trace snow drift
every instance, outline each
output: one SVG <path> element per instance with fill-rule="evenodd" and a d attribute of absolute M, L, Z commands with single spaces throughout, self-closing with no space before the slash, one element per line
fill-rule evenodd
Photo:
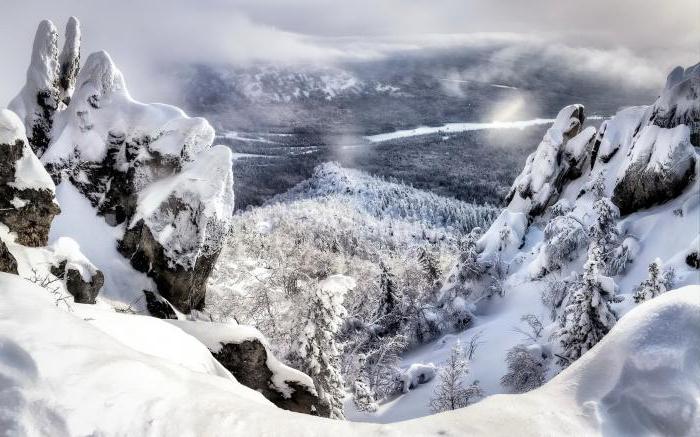
<path fill-rule="evenodd" d="M 699 404 L 700 382 L 700 287 L 694 286 L 672 291 L 629 312 L 593 350 L 545 386 L 528 394 L 494 396 L 468 408 L 408 422 L 382 426 L 332 421 L 281 411 L 253 391 L 238 384 L 183 332 L 157 319 L 145 318 L 162 337 L 182 348 L 182 354 L 166 356 L 149 345 L 146 353 L 135 346 L 144 342 L 138 329 L 127 329 L 135 316 L 118 316 L 86 321 L 78 309 L 73 315 L 56 307 L 46 290 L 12 275 L 0 274 L 0 422 L 2 428 L 16 434 L 43 435 L 199 435 L 297 435 L 301 436 L 350 435 L 501 435 L 584 434 L 637 435 L 650 434 L 693 435 L 700 432 Z"/>

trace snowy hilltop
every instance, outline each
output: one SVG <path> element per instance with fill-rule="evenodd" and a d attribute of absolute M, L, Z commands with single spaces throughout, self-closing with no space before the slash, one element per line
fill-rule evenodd
<path fill-rule="evenodd" d="M 80 22 L 70 17 L 60 52 L 58 30 L 49 20 L 39 24 L 24 88 L 0 115 L 0 297 L 0 431 L 9 436 L 328 435 L 700 435 L 700 403 L 700 65 L 672 70 L 658 99 L 650 105 L 626 108 L 596 127 L 587 125 L 585 107 L 576 103 L 561 110 L 511 186 L 504 208 L 460 202 L 329 162 L 316 167 L 312 177 L 261 206 L 234 214 L 232 151 L 214 143 L 215 133 L 210 123 L 170 105 L 140 103 L 129 95 L 124 77 L 107 52 L 92 53 L 82 62 Z"/>

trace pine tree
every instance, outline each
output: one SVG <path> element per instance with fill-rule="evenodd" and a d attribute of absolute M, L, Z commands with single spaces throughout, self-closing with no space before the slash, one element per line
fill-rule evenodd
<path fill-rule="evenodd" d="M 429 403 L 432 412 L 436 413 L 449 410 L 453 410 L 464 407 L 483 397 L 483 392 L 476 381 L 470 385 L 466 385 L 464 380 L 469 371 L 468 362 L 459 341 L 452 349 L 450 356 L 444 366 L 440 368 L 439 377 L 439 382 Z"/>
<path fill-rule="evenodd" d="M 600 247 L 593 241 L 589 248 L 588 258 L 584 266 L 584 273 L 559 321 L 560 328 L 558 334 L 562 352 L 559 356 L 559 363 L 565 367 L 577 359 L 596 344 L 612 327 L 618 319 L 609 304 L 614 297 L 614 284 L 611 278 L 602 276 L 599 272 L 602 256 Z"/>
<path fill-rule="evenodd" d="M 613 204 L 609 198 L 601 198 L 593 204 L 593 209 L 596 214 L 596 219 L 590 230 L 591 239 L 596 242 L 601 251 L 601 269 L 606 272 L 609 272 L 610 261 L 614 256 L 615 249 L 620 245 L 620 234 L 616 226 L 616 221 L 619 217 L 619 209 Z"/>
<path fill-rule="evenodd" d="M 379 295 L 379 300 L 376 312 L 376 318 L 379 324 L 383 327 L 383 335 L 393 335 L 397 333 L 400 327 L 401 318 L 399 314 L 399 308 L 400 300 L 396 283 L 396 278 L 384 262 L 380 262 Z"/>
<path fill-rule="evenodd" d="M 345 310 L 342 305 L 344 296 L 335 290 L 328 290 L 318 286 L 312 296 L 304 326 L 299 334 L 295 350 L 296 356 L 290 357 L 299 369 L 310 376 L 314 382 L 320 399 L 324 406 L 329 410 L 330 418 L 344 419 L 342 401 L 345 395 L 343 378 L 340 371 L 340 353 L 335 340 L 335 336 L 341 325 L 345 314 Z"/>
<path fill-rule="evenodd" d="M 439 286 L 439 281 L 442 274 L 439 264 L 437 260 L 433 254 L 424 248 L 421 248 L 418 255 L 418 261 L 422 268 L 424 272 L 429 283 L 436 287 Z"/>
<path fill-rule="evenodd" d="M 648 269 L 649 275 L 637 288 L 633 296 L 635 302 L 638 303 L 654 298 L 661 294 L 666 292 L 670 282 L 670 275 L 668 272 L 664 272 L 662 266 L 660 259 L 657 259 L 649 265 Z"/>

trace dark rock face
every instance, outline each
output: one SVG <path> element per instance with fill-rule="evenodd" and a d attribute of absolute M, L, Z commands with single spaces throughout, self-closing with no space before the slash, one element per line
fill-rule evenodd
<path fill-rule="evenodd" d="M 619 208 L 621 214 L 625 215 L 660 204 L 664 203 L 680 195 L 695 177 L 695 153 L 692 146 L 687 143 L 679 143 L 671 150 L 665 160 L 658 165 L 650 162 L 652 151 L 645 153 L 639 153 L 637 159 L 631 163 L 625 172 L 623 177 L 619 180 L 614 189 L 612 200 Z"/>
<path fill-rule="evenodd" d="M 51 273 L 64 281 L 67 290 L 73 295 L 75 303 L 90 304 L 95 304 L 97 295 L 104 284 L 104 274 L 98 270 L 96 270 L 89 281 L 85 281 L 79 271 L 75 268 L 67 264 L 64 260 L 58 265 L 51 268 Z"/>
<path fill-rule="evenodd" d="M 0 239 L 0 272 L 2 272 L 14 274 L 18 274 L 17 263 L 15 258 L 10 252 L 4 242 Z"/>
<path fill-rule="evenodd" d="M 188 312 L 192 309 L 200 310 L 204 308 L 206 287 L 206 282 L 218 257 L 218 252 L 210 256 L 203 256 L 198 258 L 196 263 L 192 269 L 186 269 L 178 264 L 171 263 L 165 254 L 162 246 L 153 236 L 148 226 L 141 220 L 131 228 L 126 230 L 123 238 L 119 241 L 118 249 L 126 258 L 130 260 L 133 267 L 153 278 L 161 295 L 179 309 Z"/>
<path fill-rule="evenodd" d="M 328 417 L 330 412 L 323 408 L 317 396 L 312 393 L 305 387 L 293 381 L 284 381 L 293 391 L 291 397 L 285 398 L 284 394 L 275 389 L 272 380 L 273 373 L 267 365 L 267 351 L 262 343 L 257 340 L 247 340 L 239 344 L 231 343 L 222 343 L 221 351 L 212 354 L 223 366 L 231 372 L 238 382 L 259 392 L 280 408 L 296 412 Z"/>
<path fill-rule="evenodd" d="M 686 264 L 693 268 L 698 269 L 700 269 L 700 254 L 697 252 L 692 252 L 686 256 L 686 261 L 685 259 Z"/>
<path fill-rule="evenodd" d="M 54 216 L 61 212 L 54 200 L 54 193 L 50 188 L 24 187 L 21 179 L 22 175 L 18 173 L 18 166 L 23 166 L 36 159 L 26 144 L 24 139 L 20 138 L 11 144 L 0 144 L 0 156 L 4 156 L 0 163 L 0 221 L 9 227 L 17 236 L 17 243 L 32 247 L 38 247 L 47 245 L 50 226 Z M 38 167 L 38 171 L 44 172 L 43 168 Z M 39 166 L 38 161 L 34 161 Z"/>
<path fill-rule="evenodd" d="M 159 296 L 154 293 L 150 291 L 144 290 L 143 292 L 145 296 L 146 300 L 146 307 L 150 314 L 155 317 L 162 319 L 177 319 L 177 315 L 171 307 L 169 303 Z"/>

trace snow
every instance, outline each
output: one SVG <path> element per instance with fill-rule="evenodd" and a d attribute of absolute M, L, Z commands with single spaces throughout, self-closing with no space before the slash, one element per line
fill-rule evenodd
<path fill-rule="evenodd" d="M 127 260 L 117 252 L 117 240 L 122 237 L 123 227 L 113 227 L 106 223 L 103 218 L 98 216 L 88 200 L 69 182 L 64 181 L 57 186 L 56 195 L 62 212 L 54 218 L 49 234 L 49 244 L 55 243 L 62 237 L 70 237 L 76 241 L 82 253 L 104 274 L 105 282 L 99 297 L 113 303 L 131 305 L 137 310 L 146 308 L 142 290 L 155 290 L 155 285 L 150 278 L 134 269 Z"/>
<path fill-rule="evenodd" d="M 392 132 L 363 137 L 371 142 L 380 142 L 408 137 L 425 135 L 437 133 L 454 133 L 468 131 L 491 129 L 524 129 L 529 127 L 548 124 L 552 124 L 556 120 L 552 119 L 539 119 L 520 121 L 510 121 L 476 122 L 448 123 L 438 127 L 421 126 L 413 129 L 399 130 Z"/>
<path fill-rule="evenodd" d="M 255 392 L 203 365 L 210 357 L 184 334 L 163 321 L 136 316 L 91 314 L 98 319 L 85 321 L 84 314 L 68 313 L 56 307 L 45 290 L 10 274 L 0 274 L 0 394 L 11 402 L 0 403 L 3 428 L 17 434 L 64 436 L 69 435 L 139 436 L 154 435 L 344 436 L 521 435 L 621 435 L 678 434 L 694 435 L 700 432 L 700 420 L 695 409 L 700 391 L 697 343 L 700 330 L 700 286 L 669 292 L 636 308 L 621 320 L 604 340 L 587 354 L 540 389 L 521 395 L 496 395 L 464 409 L 391 425 L 376 425 L 327 420 L 277 409 Z M 148 331 L 156 331 L 152 339 L 161 338 L 183 350 L 167 352 L 150 343 Z M 153 348 L 157 354 L 145 354 L 137 348 Z M 426 384 L 406 395 L 430 388 Z M 132 323 L 143 329 L 129 328 Z"/>
<path fill-rule="evenodd" d="M 18 140 L 22 140 L 26 141 L 26 133 L 24 125 L 16 113 L 8 109 L 0 109 L 0 144 L 13 144 Z"/>
<path fill-rule="evenodd" d="M 9 183 L 8 185 L 12 186 L 20 190 L 28 189 L 41 190 L 48 190 L 55 193 L 55 184 L 39 160 L 25 141 L 23 148 L 23 156 L 16 162 L 15 175 L 15 181 Z"/>

